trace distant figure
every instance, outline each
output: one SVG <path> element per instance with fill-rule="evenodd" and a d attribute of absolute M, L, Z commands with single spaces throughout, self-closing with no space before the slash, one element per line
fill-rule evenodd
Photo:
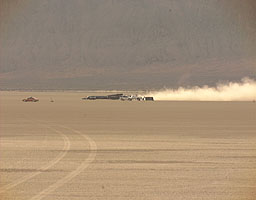
<path fill-rule="evenodd" d="M 256 101 L 254 100 L 253 101 L 254 104 Z"/>

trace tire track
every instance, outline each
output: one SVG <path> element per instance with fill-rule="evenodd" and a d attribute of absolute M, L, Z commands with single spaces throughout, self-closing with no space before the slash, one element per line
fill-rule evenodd
<path fill-rule="evenodd" d="M 53 130 L 55 132 L 59 134 L 60 134 L 63 139 L 64 143 L 64 145 L 62 149 L 62 151 L 56 158 L 46 165 L 38 169 L 41 170 L 36 172 L 35 172 L 27 176 L 21 178 L 17 180 L 15 180 L 15 182 L 10 183 L 0 188 L 0 193 L 2 193 L 14 187 L 15 187 L 20 184 L 27 181 L 32 178 L 40 174 L 44 171 L 50 168 L 59 162 L 67 153 L 70 148 L 70 141 L 67 136 L 62 133 L 54 128 L 48 127 L 49 128 Z"/>
<path fill-rule="evenodd" d="M 79 167 L 78 167 L 73 171 L 67 175 L 63 178 L 59 180 L 53 184 L 49 186 L 49 187 L 42 191 L 38 194 L 32 197 L 31 200 L 39 200 L 45 197 L 49 194 L 69 181 L 86 169 L 95 159 L 97 151 L 97 146 L 95 142 L 91 138 L 86 135 L 82 134 L 80 131 L 60 125 L 60 127 L 71 130 L 72 131 L 81 136 L 89 143 L 90 153 L 87 159 L 82 162 Z"/>

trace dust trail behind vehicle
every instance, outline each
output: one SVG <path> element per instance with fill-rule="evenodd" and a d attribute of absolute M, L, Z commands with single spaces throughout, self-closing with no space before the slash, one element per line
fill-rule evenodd
<path fill-rule="evenodd" d="M 230 82 L 226 84 L 219 84 L 215 87 L 210 87 L 206 85 L 202 87 L 197 86 L 190 88 L 185 88 L 181 87 L 176 90 L 172 89 L 164 89 L 164 90 L 148 92 L 147 95 L 152 96 L 157 100 L 163 100 L 186 101 L 254 101 L 256 98 L 256 81 L 248 78 L 243 78 L 240 83 L 234 82 Z"/>

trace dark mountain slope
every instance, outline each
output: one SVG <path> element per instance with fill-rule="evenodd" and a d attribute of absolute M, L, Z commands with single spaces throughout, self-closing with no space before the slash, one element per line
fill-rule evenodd
<path fill-rule="evenodd" d="M 256 2 L 252 0 L 214 0 L 210 1 L 200 0 L 131 0 L 127 1 L 111 0 L 99 0 L 95 1 L 87 0 L 55 0 L 13 1 L 1 0 L 0 7 L 0 88 L 36 89 L 144 89 L 193 85 L 214 84 L 219 81 L 226 80 L 236 81 L 245 76 L 255 78 L 256 60 Z"/>

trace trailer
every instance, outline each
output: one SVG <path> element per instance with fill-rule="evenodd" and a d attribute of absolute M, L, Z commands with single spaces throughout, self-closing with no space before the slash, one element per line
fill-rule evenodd
<path fill-rule="evenodd" d="M 95 100 L 99 99 L 101 100 L 105 99 L 112 100 L 119 100 L 123 94 L 110 94 L 112 95 L 100 96 L 88 96 L 81 99 L 84 100 Z"/>

